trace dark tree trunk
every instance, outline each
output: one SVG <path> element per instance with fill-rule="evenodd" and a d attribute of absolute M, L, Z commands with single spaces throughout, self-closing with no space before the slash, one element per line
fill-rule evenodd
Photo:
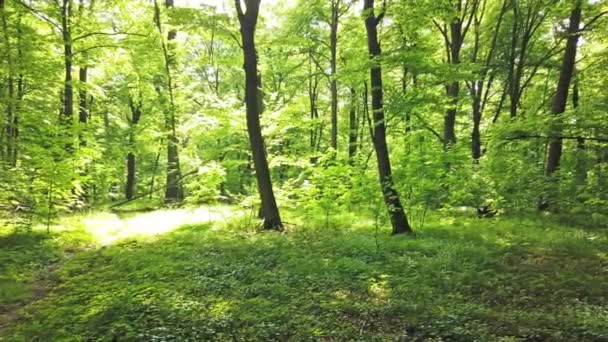
<path fill-rule="evenodd" d="M 471 136 L 471 147 L 472 157 L 475 162 L 477 162 L 481 156 L 481 137 L 480 133 L 481 113 L 481 100 L 477 97 L 473 99 L 473 114 L 472 112 L 473 120 L 473 126 Z"/>
<path fill-rule="evenodd" d="M 406 65 L 403 65 L 402 70 L 403 68 L 402 81 L 401 79 L 402 90 L 402 94 L 404 97 L 404 99 L 407 95 L 408 85 L 407 77 L 408 79 L 408 69 Z M 411 116 L 410 111 L 406 111 L 405 116 L 404 114 L 405 126 L 405 131 L 406 139 L 407 141 L 407 136 L 409 132 L 411 132 L 412 129 L 411 124 Z M 407 147 L 406 145 L 406 149 L 407 151 Z"/>
<path fill-rule="evenodd" d="M 338 40 L 337 35 L 339 15 L 340 0 L 332 0 L 331 5 L 330 39 L 330 73 L 331 109 L 331 148 L 337 151 L 338 123 L 338 96 L 336 75 L 337 69 L 337 44 Z"/>
<path fill-rule="evenodd" d="M 509 53 L 509 57 L 508 82 L 508 86 L 505 90 L 505 96 L 507 91 L 510 99 L 510 117 L 513 118 L 517 116 L 517 110 L 518 102 L 516 99 L 516 95 L 518 91 L 518 87 L 517 85 L 519 82 L 515 76 L 516 60 L 516 55 L 518 42 L 519 32 L 518 18 L 519 18 L 518 6 L 512 6 L 513 12 L 513 21 L 511 31 L 511 41 Z"/>
<path fill-rule="evenodd" d="M 352 165 L 353 159 L 357 151 L 358 129 L 357 104 L 357 97 L 355 88 L 351 87 L 350 89 L 351 95 L 351 101 L 349 115 L 349 146 L 348 151 L 349 161 Z"/>
<path fill-rule="evenodd" d="M 129 102 L 131 113 L 130 124 L 129 143 L 129 147 L 131 150 L 127 155 L 127 168 L 126 185 L 126 189 L 125 193 L 126 199 L 131 199 L 135 196 L 136 190 L 136 157 L 133 151 L 135 144 L 135 131 L 138 123 L 141 117 L 142 112 L 141 107 L 142 107 L 141 98 L 137 103 L 130 97 Z"/>
<path fill-rule="evenodd" d="M 64 79 L 63 104 L 62 113 L 64 117 L 64 123 L 69 127 L 71 127 L 73 118 L 73 96 L 72 73 L 72 43 L 70 21 L 72 10 L 72 4 L 71 0 L 63 0 L 61 18 L 62 35 L 64 48 L 64 70 L 65 74 Z"/>
<path fill-rule="evenodd" d="M 133 152 L 129 152 L 127 155 L 127 171 L 126 184 L 126 188 L 125 199 L 132 199 L 135 194 L 135 180 L 136 164 L 135 156 Z"/>
<path fill-rule="evenodd" d="M 255 44 L 255 31 L 260 4 L 260 0 L 246 0 L 246 13 L 242 10 L 240 0 L 235 0 L 235 3 L 240 24 L 240 32 L 242 40 L 242 45 L 244 57 L 245 85 L 245 94 L 247 127 L 253 158 L 257 182 L 258 191 L 260 195 L 264 229 L 275 230 L 282 230 L 283 226 L 273 191 L 269 168 L 266 157 L 260 122 L 260 111 L 258 99 L 259 95 L 259 88 L 257 62 L 257 54 Z"/>
<path fill-rule="evenodd" d="M 580 35 L 578 31 L 581 18 L 581 1 L 577 0 L 576 7 L 571 11 L 570 20 L 568 31 L 569 35 L 568 37 L 556 92 L 554 96 L 551 108 L 551 113 L 556 116 L 564 112 L 568 98 L 568 91 L 572 77 L 575 65 L 575 61 L 577 49 L 577 43 Z M 550 140 L 546 168 L 545 172 L 546 176 L 551 176 L 554 172 L 558 170 L 560 162 L 562 150 L 562 140 L 558 138 Z M 560 134 L 559 128 L 554 128 L 556 136 Z"/>
<path fill-rule="evenodd" d="M 79 139 L 82 146 L 86 146 L 86 138 L 84 137 L 84 133 L 85 125 L 88 121 L 88 115 L 89 117 L 88 108 L 88 101 L 87 99 L 88 93 L 86 89 L 87 77 L 88 70 L 87 66 L 82 66 L 79 70 L 79 82 L 80 87 L 78 92 L 79 98 L 79 116 L 80 132 Z"/>
<path fill-rule="evenodd" d="M 447 94 L 450 100 L 450 106 L 446 111 L 444 118 L 444 143 L 447 145 L 451 145 L 456 143 L 455 127 L 458 101 L 459 91 L 460 87 L 458 81 L 453 81 L 447 87 Z M 450 24 L 450 61 L 452 65 L 456 65 L 460 64 L 460 51 L 463 39 L 462 30 L 462 22 L 460 19 Z"/>
<path fill-rule="evenodd" d="M 587 178 L 587 168 L 586 145 L 586 141 L 584 137 L 577 137 L 575 171 L 576 183 L 579 187 L 585 185 Z M 579 103 L 579 87 L 578 80 L 576 77 L 572 89 L 572 102 L 573 108 L 577 108 Z"/>
<path fill-rule="evenodd" d="M 478 163 L 479 159 L 482 155 L 480 126 L 485 106 L 490 96 L 490 91 L 496 74 L 491 65 L 494 59 L 499 34 L 503 19 L 508 7 L 508 0 L 503 0 L 502 6 L 497 19 L 489 48 L 484 56 L 484 60 L 480 75 L 478 80 L 473 81 L 469 84 L 472 107 L 472 116 L 473 126 L 471 136 L 471 154 L 474 163 Z M 481 15 L 474 14 L 474 44 L 472 56 L 472 62 L 477 63 L 480 56 L 481 24 L 485 12 L 481 10 Z"/>
<path fill-rule="evenodd" d="M 381 68 L 378 64 L 374 64 L 370 70 L 370 74 L 372 94 L 373 130 L 373 143 L 376 154 L 377 160 L 379 179 L 381 189 L 391 222 L 393 234 L 408 233 L 412 231 L 401 203 L 398 192 L 394 189 L 388 148 L 386 138 L 386 130 L 383 105 L 383 90 Z M 373 59 L 377 57 L 381 54 L 381 50 L 377 34 L 377 26 L 385 13 L 383 12 L 377 16 L 374 15 L 374 0 L 365 0 L 364 5 L 364 10 L 366 14 L 365 23 L 367 33 L 368 49 L 371 58 Z"/>
<path fill-rule="evenodd" d="M 85 54 L 84 59 L 84 65 L 81 65 L 79 69 L 79 88 L 78 92 L 79 100 L 79 122 L 81 125 L 80 129 L 83 130 L 85 125 L 88 121 L 89 117 L 88 108 L 88 93 L 86 88 L 88 75 L 87 57 Z M 82 19 L 85 15 L 85 10 L 84 1 L 80 0 L 79 5 L 79 14 Z M 80 143 L 85 146 L 86 144 L 82 131 L 80 137 Z M 93 5 L 91 2 L 91 6 Z"/>
<path fill-rule="evenodd" d="M 579 26 L 581 19 L 581 14 L 582 0 L 577 0 L 575 6 L 570 15 L 568 31 L 569 35 L 567 41 L 561 68 L 557 89 L 552 102 L 551 111 L 553 115 L 558 116 L 565 111 L 568 98 L 568 91 L 574 71 L 577 48 L 577 43 L 580 35 L 579 30 Z M 553 178 L 555 172 L 559 169 L 562 152 L 562 139 L 558 138 L 554 138 L 549 141 L 545 175 L 550 178 Z M 539 209 L 547 209 L 551 204 L 551 200 L 544 198 L 539 205 Z M 562 133 L 559 125 L 552 126 L 552 136 L 558 136 Z"/>
<path fill-rule="evenodd" d="M 167 42 L 161 41 L 165 65 L 165 85 L 167 89 L 169 97 L 169 104 L 164 107 L 165 127 L 167 138 L 167 165 L 165 195 L 165 202 L 174 202 L 183 200 L 183 189 L 181 183 L 181 173 L 176 126 L 174 92 L 174 88 L 171 71 L 172 66 L 174 63 L 174 57 L 171 52 L 172 48 L 171 44 L 176 38 L 176 30 L 170 30 L 167 34 Z M 154 2 L 154 19 L 158 32 L 162 36 L 163 32 L 161 22 L 160 13 L 160 9 L 156 0 Z M 165 4 L 166 8 L 173 8 L 173 0 L 165 0 Z M 159 95 L 163 96 L 161 90 L 159 90 Z"/>
<path fill-rule="evenodd" d="M 8 76 L 6 82 L 6 98 L 2 100 L 6 103 L 6 119 L 4 124 L 5 126 L 2 133 L 2 139 L 0 143 L 5 144 L 6 150 L 2 147 L 2 154 L 7 164 L 8 165 L 12 164 L 11 160 L 14 153 L 15 146 L 14 135 L 14 125 L 15 111 L 14 106 L 15 102 L 14 79 L 14 68 L 12 58 L 11 43 L 8 28 L 8 23 L 6 10 L 4 1 L 0 0 L 0 14 L 2 23 L 2 27 L 4 44 L 4 48 L 6 52 L 6 60 L 8 71 Z"/>
<path fill-rule="evenodd" d="M 319 117 L 319 112 L 317 102 L 319 91 L 319 83 L 317 74 L 313 70 L 312 64 L 313 64 L 311 53 L 308 56 L 308 91 L 310 107 L 310 118 L 311 122 L 310 129 L 310 150 L 313 155 L 310 160 L 312 165 L 317 163 L 318 156 L 314 155 L 319 149 L 322 136 L 321 126 L 318 121 Z"/>

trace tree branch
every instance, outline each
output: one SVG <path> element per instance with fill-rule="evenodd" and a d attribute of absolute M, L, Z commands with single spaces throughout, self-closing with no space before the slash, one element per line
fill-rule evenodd
<path fill-rule="evenodd" d="M 504 140 L 510 141 L 514 140 L 531 139 L 558 139 L 571 140 L 584 139 L 589 141 L 608 142 L 608 137 L 589 137 L 581 136 L 559 135 L 550 135 L 550 136 L 538 134 L 522 134 L 504 138 Z"/>
<path fill-rule="evenodd" d="M 608 14 L 608 11 L 603 11 L 594 17 L 586 24 L 585 24 L 583 28 L 579 30 L 579 32 L 584 31 L 588 31 L 594 23 L 595 22 L 602 17 L 607 14 Z"/>
<path fill-rule="evenodd" d="M 138 36 L 143 37 L 148 37 L 149 35 L 142 34 L 138 33 L 134 33 L 119 31 L 117 32 L 92 32 L 81 35 L 72 39 L 72 42 L 92 36 L 99 35 L 111 36 L 118 35 Z"/>
<path fill-rule="evenodd" d="M 53 21 L 49 18 L 44 15 L 39 11 L 32 7 L 26 4 L 21 0 L 15 0 L 15 2 L 22 6 L 34 14 L 39 18 L 45 21 L 57 29 L 61 32 L 62 32 L 62 30 L 61 26 Z"/>

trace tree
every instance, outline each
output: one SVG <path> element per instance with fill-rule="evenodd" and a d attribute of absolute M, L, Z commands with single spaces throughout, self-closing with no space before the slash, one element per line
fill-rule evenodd
<path fill-rule="evenodd" d="M 461 50 L 467 33 L 478 8 L 479 0 L 458 0 L 455 4 L 456 8 L 452 9 L 456 14 L 450 17 L 450 22 L 441 24 L 434 20 L 433 22 L 443 37 L 445 46 L 447 62 L 453 66 L 459 65 L 461 61 Z M 455 124 L 460 86 L 459 81 L 455 80 L 450 82 L 446 86 L 446 92 L 450 100 L 449 108 L 445 112 L 444 120 L 443 141 L 446 146 L 456 143 Z"/>
<path fill-rule="evenodd" d="M 382 11 L 377 17 L 374 13 L 374 0 L 365 0 L 364 5 L 365 26 L 367 31 L 368 51 L 373 64 L 370 68 L 370 73 L 372 102 L 373 122 L 372 138 L 377 161 L 379 181 L 384 201 L 388 211 L 391 221 L 393 234 L 407 233 L 411 232 L 411 228 L 409 224 L 404 210 L 400 201 L 398 192 L 394 189 L 388 147 L 386 139 L 386 128 L 383 104 L 383 94 L 382 73 L 381 68 L 377 59 L 381 53 L 381 48 L 378 39 L 377 28 L 384 16 L 386 8 L 382 7 Z"/>
<path fill-rule="evenodd" d="M 579 26 L 580 26 L 582 7 L 582 0 L 576 0 L 575 5 L 571 12 L 569 20 L 569 24 L 567 32 L 568 36 L 561 67 L 556 91 L 551 106 L 551 113 L 557 117 L 565 111 L 568 99 L 568 93 L 571 81 L 575 68 L 577 45 L 580 35 Z M 558 124 L 553 126 L 552 131 L 553 138 L 549 141 L 545 172 L 545 176 L 552 178 L 555 172 L 559 169 L 562 152 L 562 140 L 559 136 L 561 132 Z M 545 209 L 550 206 L 550 202 L 543 198 L 539 205 L 539 209 Z"/>
<path fill-rule="evenodd" d="M 167 165 L 165 195 L 165 202 L 181 201 L 184 197 L 181 181 L 181 173 L 176 125 L 176 111 L 174 87 L 171 69 L 174 63 L 174 58 L 171 51 L 172 48 L 171 43 L 176 37 L 176 30 L 169 30 L 167 34 L 167 41 L 164 40 L 159 6 L 157 0 L 154 0 L 154 22 L 161 38 L 161 45 L 164 61 L 164 67 L 163 74 L 156 86 L 160 98 L 163 103 L 163 108 L 165 116 L 165 124 L 167 147 Z M 165 0 L 165 6 L 169 9 L 173 7 L 173 0 Z M 168 95 L 168 102 L 167 99 L 163 88 L 166 88 Z"/>
<path fill-rule="evenodd" d="M 135 131 L 141 117 L 142 111 L 142 107 L 141 92 L 139 98 L 135 101 L 132 96 L 129 96 L 129 105 L 131 113 L 129 120 L 130 127 L 129 132 L 129 146 L 132 150 L 135 146 Z M 130 150 L 127 155 L 127 170 L 125 195 L 126 199 L 131 199 L 134 197 L 136 189 L 136 157 L 134 152 Z"/>
<path fill-rule="evenodd" d="M 261 213 L 264 229 L 273 230 L 283 230 L 283 225 L 273 191 L 269 168 L 266 156 L 260 123 L 259 88 L 259 83 L 257 61 L 257 54 L 255 44 L 255 31 L 259 12 L 260 0 L 245 0 L 245 12 L 241 6 L 240 0 L 235 0 L 235 5 L 240 26 L 240 30 L 244 60 L 245 82 L 245 94 L 247 129 L 255 168 L 258 190 L 261 200 Z"/>

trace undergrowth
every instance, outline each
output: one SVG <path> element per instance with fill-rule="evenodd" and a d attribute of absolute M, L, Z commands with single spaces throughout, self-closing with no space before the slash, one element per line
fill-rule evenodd
<path fill-rule="evenodd" d="M 236 340 L 240 341 L 301 340 L 510 341 L 608 341 L 608 255 L 606 231 L 560 225 L 541 217 L 486 219 L 476 219 L 431 213 L 425 225 L 412 236 L 388 236 L 387 227 L 380 227 L 380 235 L 374 228 L 374 220 L 350 214 L 332 216 L 330 224 L 323 218 L 288 216 L 288 230 L 284 233 L 260 232 L 252 227 L 249 215 L 234 217 L 226 223 L 190 224 L 163 235 L 126 238 L 110 245 L 85 251 L 67 260 L 55 270 L 56 284 L 52 292 L 21 309 L 22 319 L 0 335 L 7 341 L 167 341 Z M 18 257 L 12 242 L 3 241 L 2 261 L 12 258 L 2 273 L 3 279 L 31 279 L 40 266 L 55 261 L 66 250 L 59 245 L 75 233 L 64 232 L 46 237 L 35 234 L 21 242 L 25 256 Z M 12 296 L 2 295 L 2 303 L 10 302 Z"/>

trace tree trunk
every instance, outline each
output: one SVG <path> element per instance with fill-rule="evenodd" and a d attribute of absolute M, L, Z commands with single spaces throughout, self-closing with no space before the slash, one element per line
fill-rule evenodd
<path fill-rule="evenodd" d="M 446 111 L 444 118 L 444 144 L 447 146 L 452 145 L 456 143 L 455 126 L 459 92 L 459 81 L 452 81 L 447 87 L 447 94 L 450 100 L 450 106 Z M 460 51 L 462 44 L 462 21 L 458 20 L 450 24 L 450 60 L 452 65 L 456 65 L 460 64 Z"/>
<path fill-rule="evenodd" d="M 350 90 L 351 94 L 351 102 L 349 114 L 349 147 L 348 149 L 349 163 L 353 164 L 353 160 L 357 150 L 358 130 L 357 103 L 357 97 L 355 88 L 351 86 Z"/>
<path fill-rule="evenodd" d="M 282 230 L 283 226 L 273 191 L 269 168 L 266 157 L 260 122 L 260 111 L 258 99 L 259 95 L 259 88 L 257 62 L 257 54 L 255 44 L 255 31 L 260 4 L 260 0 L 246 0 L 246 13 L 242 12 L 240 0 L 235 0 L 240 27 L 244 59 L 246 115 L 247 127 L 253 158 L 257 182 L 258 191 L 260 195 L 264 229 L 275 230 Z"/>
<path fill-rule="evenodd" d="M 551 108 L 551 113 L 557 116 L 565 111 L 570 83 L 574 70 L 577 46 L 578 39 L 580 35 L 578 32 L 581 18 L 581 1 L 579 0 L 570 15 L 570 22 L 568 30 L 569 35 L 568 37 L 556 92 L 554 96 Z M 556 138 L 549 143 L 549 147 L 548 156 L 545 174 L 550 177 L 554 172 L 558 170 L 560 162 L 562 149 L 562 139 Z M 557 126 L 553 135 L 559 135 L 560 131 Z"/>
<path fill-rule="evenodd" d="M 86 145 L 86 143 L 82 130 L 84 130 L 84 126 L 88 121 L 89 116 L 88 109 L 88 98 L 87 100 L 88 93 L 86 89 L 87 80 L 88 68 L 87 66 L 81 66 L 79 70 L 79 82 L 80 87 L 78 92 L 79 98 L 79 123 L 81 124 L 80 131 L 80 142 L 82 146 Z"/>
<path fill-rule="evenodd" d="M 568 31 L 569 35 L 567 41 L 561 68 L 557 89 L 552 102 L 551 111 L 553 115 L 558 116 L 565 111 L 566 105 L 568 98 L 568 91 L 575 67 L 575 63 L 577 48 L 577 43 L 580 35 L 579 30 L 579 26 L 581 19 L 581 14 L 582 0 L 577 0 L 575 6 L 570 15 Z M 554 138 L 549 141 L 546 166 L 545 171 L 545 177 L 553 178 L 554 174 L 559 168 L 562 151 L 562 139 L 558 138 Z M 558 136 L 562 133 L 558 123 L 552 127 L 552 136 Z M 540 209 L 545 209 L 551 205 L 551 200 L 541 200 Z"/>
<path fill-rule="evenodd" d="M 404 210 L 401 204 L 398 192 L 394 189 L 388 148 L 386 138 L 386 130 L 383 105 L 383 90 L 381 68 L 378 64 L 374 64 L 370 69 L 373 121 L 373 134 L 372 138 L 374 147 L 376 153 L 380 186 L 385 204 L 391 221 L 393 234 L 407 233 L 411 232 L 411 228 L 409 224 Z M 374 0 L 365 0 L 364 5 L 364 10 L 366 14 L 365 23 L 367 33 L 368 49 L 371 58 L 373 59 L 379 56 L 381 51 L 377 35 L 377 26 L 385 13 L 383 13 L 378 16 L 374 16 Z"/>
<path fill-rule="evenodd" d="M 174 89 L 171 71 L 172 66 L 174 63 L 174 57 L 171 53 L 171 43 L 176 37 L 176 31 L 170 29 L 167 35 L 167 43 L 163 39 L 161 46 L 163 51 L 165 72 L 165 81 L 169 97 L 169 104 L 164 106 L 165 127 L 167 138 L 167 166 L 165 196 L 165 202 L 174 202 L 183 200 L 183 189 L 181 183 L 181 172 L 178 145 L 178 141 L 176 131 L 176 121 L 175 114 L 176 110 L 174 98 Z M 158 31 L 162 38 L 163 33 L 160 15 L 160 9 L 156 0 L 154 1 L 155 19 L 155 23 Z M 165 0 L 165 4 L 166 8 L 173 8 L 173 0 Z M 160 90 L 158 95 L 163 96 Z"/>
<path fill-rule="evenodd" d="M 133 152 L 129 152 L 127 155 L 127 170 L 126 185 L 126 189 L 125 198 L 129 200 L 133 198 L 135 194 L 135 177 L 136 167 L 135 162 L 136 164 L 135 156 Z"/>
<path fill-rule="evenodd" d="M 80 129 L 81 129 L 80 141 L 82 145 L 87 145 L 82 134 L 82 130 L 84 129 L 84 125 L 88 122 L 89 115 L 88 110 L 88 98 L 87 100 L 88 93 L 86 88 L 88 75 L 87 57 L 85 54 L 84 58 L 84 64 L 80 66 L 79 71 L 79 88 L 78 92 L 79 100 L 79 122 L 81 125 Z M 80 0 L 79 7 L 79 14 L 81 18 L 85 16 L 84 0 Z"/>
<path fill-rule="evenodd" d="M 340 0 L 332 0 L 331 5 L 330 39 L 330 73 L 331 109 L 331 148 L 337 151 L 338 121 L 338 99 L 336 75 L 337 69 L 337 35 L 339 15 Z"/>
<path fill-rule="evenodd" d="M 587 167 L 586 146 L 586 142 L 584 137 L 579 137 L 576 139 L 577 145 L 575 167 L 575 181 L 576 185 L 580 186 L 584 186 L 586 182 L 587 178 Z M 575 78 L 573 87 L 572 88 L 572 102 L 573 108 L 577 108 L 579 103 L 579 89 L 578 78 Z"/>
<path fill-rule="evenodd" d="M 131 199 L 135 196 L 136 190 L 136 157 L 133 151 L 135 144 L 135 130 L 138 123 L 141 117 L 142 112 L 141 109 L 142 105 L 141 102 L 141 98 L 136 104 L 131 97 L 129 103 L 131 111 L 129 141 L 129 147 L 131 150 L 127 155 L 127 168 L 126 185 L 126 189 L 125 193 L 126 199 Z"/>
<path fill-rule="evenodd" d="M 72 0 L 63 0 L 61 16 L 61 22 L 62 34 L 64 49 L 64 70 L 65 74 L 64 79 L 63 104 L 62 113 L 64 117 L 64 123 L 70 128 L 72 124 L 73 112 L 73 96 L 72 73 L 72 40 L 71 35 L 70 20 L 72 12 Z"/>
<path fill-rule="evenodd" d="M 2 25 L 5 55 L 8 72 L 8 76 L 6 82 L 6 97 L 3 102 L 5 102 L 6 119 L 4 125 L 2 135 L 3 138 L 0 143 L 6 143 L 6 151 L 2 146 L 2 154 L 7 165 L 10 165 L 13 153 L 14 147 L 13 131 L 15 94 L 14 87 L 14 68 L 12 58 L 11 44 L 8 27 L 8 22 L 5 4 L 3 0 L 0 0 L 0 13 Z"/>
<path fill-rule="evenodd" d="M 481 155 L 481 137 L 480 132 L 481 114 L 481 99 L 476 95 L 472 100 L 472 110 L 473 126 L 471 136 L 471 150 L 473 161 L 477 163 Z"/>

